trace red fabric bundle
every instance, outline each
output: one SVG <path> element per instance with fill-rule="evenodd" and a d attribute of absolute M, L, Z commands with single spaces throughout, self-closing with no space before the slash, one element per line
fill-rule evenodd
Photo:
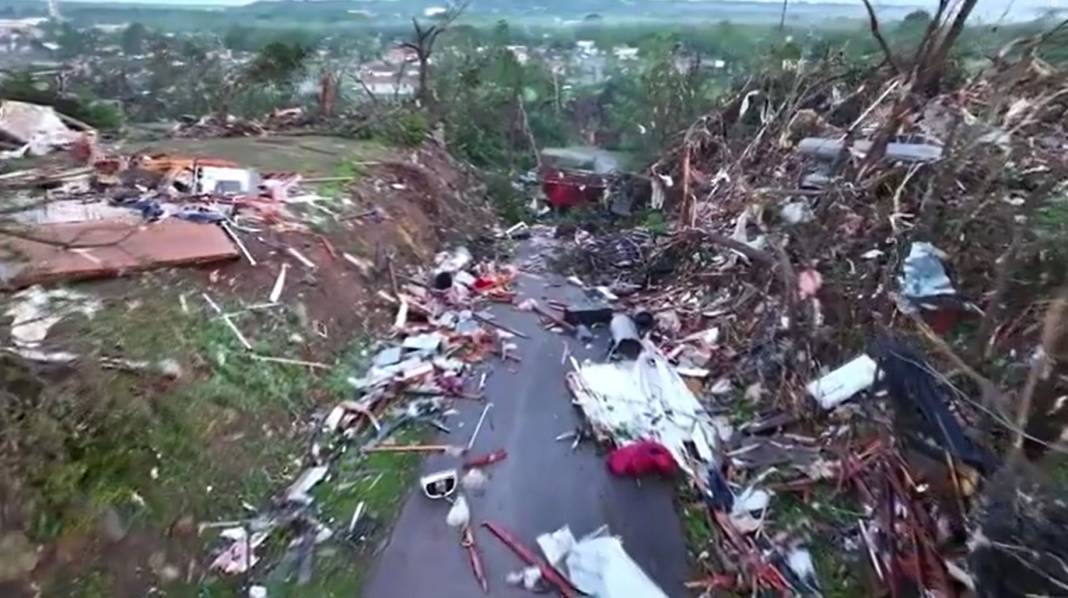
<path fill-rule="evenodd" d="M 651 474 L 658 473 L 667 476 L 673 475 L 678 468 L 671 453 L 662 445 L 653 441 L 639 441 L 615 450 L 608 457 L 608 467 L 613 474 L 621 476 L 639 477 Z"/>

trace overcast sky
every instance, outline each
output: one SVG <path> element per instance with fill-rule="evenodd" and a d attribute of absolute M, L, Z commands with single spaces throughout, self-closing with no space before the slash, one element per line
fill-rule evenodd
<path fill-rule="evenodd" d="M 1031 16 L 1042 10 L 1051 8 L 1064 9 L 1068 8 L 1068 0 L 981 0 L 977 5 L 975 13 L 986 19 L 999 17 L 1008 7 L 1014 16 L 1021 17 Z M 233 6 L 249 4 L 251 0 L 106 0 L 110 2 L 142 4 L 187 5 L 219 5 Z M 916 6 L 937 6 L 937 0 L 878 0 L 872 4 Z M 854 3 L 858 6 L 862 6 L 862 0 L 825 0 L 834 3 Z M 447 0 L 427 0 L 428 5 L 445 4 Z M 95 0 L 60 0 L 60 5 L 67 2 L 90 1 Z M 718 0 L 690 0 L 714 4 Z M 782 0 L 752 0 L 778 3 Z M 532 0 L 515 0 L 519 2 L 528 2 Z M 821 0 L 808 0 L 817 4 Z M 794 2 L 800 2 L 805 0 L 790 0 Z"/>

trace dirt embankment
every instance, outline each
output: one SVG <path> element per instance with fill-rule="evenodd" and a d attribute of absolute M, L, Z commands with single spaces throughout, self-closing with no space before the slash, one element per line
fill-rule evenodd
<path fill-rule="evenodd" d="M 171 595 L 232 595 L 235 581 L 207 570 L 206 538 L 197 536 L 196 523 L 240 516 L 243 504 L 261 504 L 285 484 L 303 451 L 309 413 L 348 394 L 344 379 L 357 370 L 364 339 L 390 322 L 393 309 L 376 295 L 403 283 L 408 266 L 427 261 L 443 246 L 479 238 L 495 221 L 477 176 L 433 143 L 406 151 L 381 148 L 333 155 L 334 146 L 309 148 L 314 141 L 301 138 L 282 142 L 304 147 L 304 155 L 294 148 L 291 171 L 334 179 L 318 190 L 333 200 L 298 209 L 303 227 L 268 227 L 241 236 L 257 265 L 242 259 L 220 266 L 162 271 L 71 286 L 101 303 L 92 319 L 77 314 L 52 327 L 45 344 L 79 353 L 74 365 L 43 367 L 0 355 L 0 563 L 0 595 L 66 595 L 144 596 L 156 587 Z M 255 139 L 226 141 L 239 147 L 241 163 L 267 171 L 284 167 L 277 149 L 258 156 Z M 246 352 L 227 326 L 205 306 L 204 293 L 230 312 L 255 349 Z M 170 379 L 151 368 L 103 367 L 108 359 L 174 364 L 175 376 Z M 326 370 L 249 359 L 251 352 L 328 364 Z M 266 303 L 284 263 L 288 273 L 278 307 L 249 311 L 250 306 Z M 318 574 L 323 586 L 355 583 L 351 566 L 336 576 Z M 0 343 L 7 345 L 10 320 L 0 314 Z M 294 156 L 315 154 L 320 163 L 310 166 Z M 0 296 L 2 315 L 14 298 Z"/>
<path fill-rule="evenodd" d="M 485 200 L 484 189 L 474 170 L 455 160 L 436 144 L 426 144 L 421 148 L 389 154 L 382 159 L 358 162 L 353 183 L 342 182 L 336 193 L 351 203 L 337 211 L 337 219 L 323 218 L 308 232 L 269 233 L 252 240 L 248 247 L 259 263 L 253 267 L 245 259 L 200 274 L 206 286 L 220 288 L 253 304 L 266 302 L 282 263 L 290 263 L 286 295 L 294 298 L 306 312 L 302 316 L 315 326 L 321 341 L 308 348 L 315 357 L 328 355 L 350 341 L 353 331 L 367 332 L 383 321 L 390 307 L 374 296 L 378 289 L 390 290 L 395 280 L 401 283 L 406 266 L 427 263 L 444 245 L 467 242 L 489 233 L 496 217 Z M 285 250 L 292 247 L 317 266 L 308 269 Z M 359 259 L 364 266 L 357 266 L 344 257 L 346 253 Z"/>

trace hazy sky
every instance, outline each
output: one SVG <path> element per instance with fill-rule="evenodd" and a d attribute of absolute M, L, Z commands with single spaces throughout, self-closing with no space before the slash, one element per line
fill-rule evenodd
<path fill-rule="evenodd" d="M 984 18 L 999 17 L 1008 6 L 1012 14 L 1018 16 L 1035 14 L 1035 11 L 1051 8 L 1068 9 L 1068 0 L 981 0 L 976 7 L 976 13 Z M 150 4 L 189 5 L 219 5 L 234 6 L 248 4 L 251 0 L 105 0 L 111 2 Z M 921 6 L 935 7 L 938 0 L 878 0 L 872 3 L 877 6 L 881 4 L 890 5 Z M 862 0 L 823 0 L 829 2 L 862 5 Z M 427 0 L 427 5 L 445 4 L 447 0 Z M 88 1 L 94 0 L 60 0 L 60 5 L 67 2 Z M 714 4 L 718 0 L 691 0 Z M 778 3 L 782 0 L 753 0 Z M 515 0 L 519 2 L 529 2 L 532 0 Z M 815 3 L 821 0 L 808 0 Z M 791 0 L 795 2 L 800 2 L 805 0 Z"/>

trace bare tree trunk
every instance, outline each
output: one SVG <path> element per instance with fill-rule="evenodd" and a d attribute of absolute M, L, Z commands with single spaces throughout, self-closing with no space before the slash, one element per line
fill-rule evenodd
<path fill-rule="evenodd" d="M 338 87 L 338 81 L 336 76 L 330 69 L 324 68 L 320 80 L 320 89 L 318 99 L 319 115 L 328 118 L 333 116 L 336 103 Z"/>
<path fill-rule="evenodd" d="M 884 54 L 886 61 L 895 73 L 901 72 L 895 60 L 892 52 L 887 42 L 881 33 L 877 17 L 869 0 L 864 0 L 864 4 L 869 17 L 870 30 L 874 38 L 875 38 Z"/>
<path fill-rule="evenodd" d="M 419 68 L 419 87 L 417 97 L 424 108 L 428 108 L 431 103 L 429 84 L 429 55 L 423 52 L 418 52 Z"/>
<path fill-rule="evenodd" d="M 552 68 L 554 92 L 554 106 L 556 115 L 559 116 L 561 111 L 561 101 L 559 81 L 559 74 L 556 68 Z"/>
<path fill-rule="evenodd" d="M 923 66 L 923 70 L 917 75 L 917 88 L 926 93 L 935 93 L 943 76 L 948 55 L 952 47 L 963 30 L 965 22 L 977 3 L 977 0 L 964 0 L 952 24 L 928 62 Z"/>
<path fill-rule="evenodd" d="M 413 34 L 412 41 L 402 43 L 401 46 L 413 50 L 416 54 L 419 64 L 419 86 L 417 98 L 424 108 L 431 109 L 434 102 L 432 91 L 429 85 L 430 57 L 439 36 L 451 26 L 454 22 L 466 9 L 471 0 L 461 0 L 460 2 L 451 6 L 439 22 L 429 25 L 421 25 L 418 19 L 412 18 Z"/>

